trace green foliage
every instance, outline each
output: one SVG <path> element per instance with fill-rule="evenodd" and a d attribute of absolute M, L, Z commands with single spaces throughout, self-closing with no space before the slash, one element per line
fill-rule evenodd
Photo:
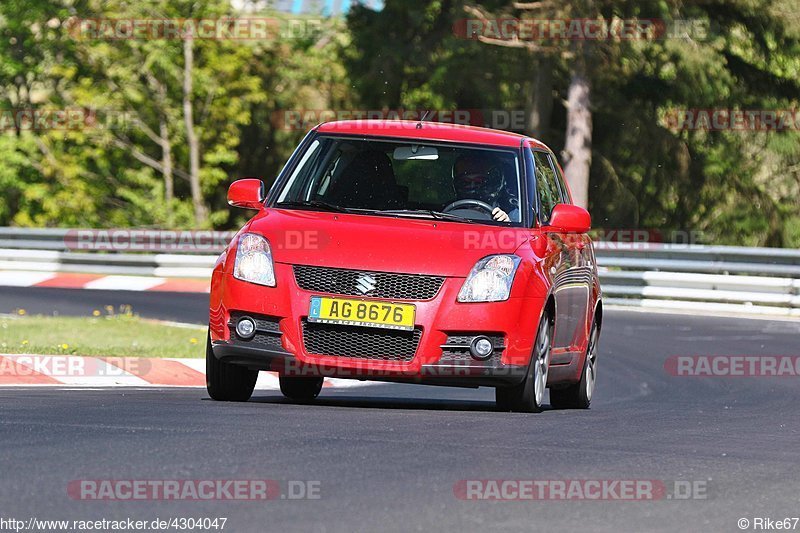
<path fill-rule="evenodd" d="M 797 109 L 800 98 L 800 46 L 796 27 L 786 15 L 797 12 L 791 0 L 740 0 L 712 2 L 605 2 L 597 0 L 559 5 L 536 3 L 540 10 L 528 13 L 512 10 L 508 4 L 484 1 L 475 3 L 427 1 L 420 5 L 389 1 L 381 13 L 361 7 L 348 17 L 354 46 L 344 58 L 364 104 L 374 106 L 429 106 L 435 109 L 449 108 L 529 109 L 537 59 L 549 57 L 552 63 L 554 104 L 552 120 L 541 139 L 558 152 L 563 147 L 566 111 L 564 105 L 571 67 L 579 49 L 588 59 L 592 85 L 593 155 L 590 182 L 590 209 L 596 226 L 608 228 L 639 228 L 692 231 L 701 234 L 706 242 L 797 247 L 800 150 L 797 132 L 683 131 L 670 129 L 664 118 L 669 111 L 685 109 Z M 459 19 L 474 17 L 475 10 L 496 17 L 525 16 L 537 18 L 635 17 L 701 21 L 710 29 L 706 38 L 665 38 L 648 41 L 551 42 L 556 51 L 519 49 L 456 38 L 451 28 Z"/>
<path fill-rule="evenodd" d="M 227 184 L 241 176 L 258 176 L 270 185 L 310 123 L 291 128 L 285 112 L 360 109 L 434 109 L 531 110 L 536 78 L 547 68 L 552 113 L 540 136 L 558 153 L 564 144 L 566 91 L 576 56 L 588 59 L 592 90 L 593 154 L 590 181 L 590 209 L 597 227 L 701 231 L 708 242 L 800 247 L 800 132 L 683 131 L 670 128 L 664 118 L 675 109 L 792 109 L 800 104 L 800 26 L 794 0 L 633 1 L 582 0 L 566 4 L 535 3 L 541 11 L 525 12 L 501 1 L 429 0 L 414 3 L 388 0 L 380 12 L 356 4 L 346 19 L 327 19 L 301 35 L 260 40 L 195 40 L 191 119 L 200 142 L 200 183 L 211 226 L 228 229 L 243 222 L 247 213 L 230 210 L 226 202 Z M 183 41 L 172 39 L 94 39 L 74 34 L 76 20 L 95 18 L 191 18 L 235 15 L 228 0 L 155 0 L 146 4 L 116 0 L 6 0 L 0 4 L 0 123 L 6 124 L 0 131 L 0 225 L 192 227 L 196 225 L 188 180 L 189 158 L 183 103 Z M 453 24 L 474 16 L 475 10 L 497 16 L 662 18 L 706 21 L 711 32 L 707 38 L 667 38 L 650 41 L 548 42 L 541 50 L 496 46 L 456 36 Z M 88 109 L 93 119 L 78 128 L 19 130 L 1 121 L 16 109 Z M 171 156 L 172 178 L 164 168 L 167 152 Z M 274 12 L 247 15 L 287 18 Z"/>
<path fill-rule="evenodd" d="M 81 19 L 194 19 L 236 16 L 227 0 L 159 0 L 145 5 L 118 0 L 27 2 L 24 10 L 17 0 L 0 6 L 0 111 L 13 118 L 17 109 L 70 109 L 85 113 L 89 119 L 78 127 L 16 131 L 10 126 L 0 131 L 0 154 L 5 162 L 0 172 L 0 192 L 6 200 L 0 206 L 0 225 L 43 226 L 124 226 L 195 227 L 188 179 L 189 161 L 183 105 L 184 60 L 182 39 L 101 39 L 80 31 Z M 346 105 L 345 73 L 337 56 L 344 44 L 341 20 L 329 20 L 314 31 L 284 40 L 271 36 L 264 40 L 194 39 L 192 118 L 200 146 L 200 180 L 204 201 L 210 209 L 210 223 L 216 227 L 229 227 L 242 222 L 243 212 L 233 219 L 225 199 L 228 183 L 242 175 L 259 175 L 271 182 L 303 132 L 287 130 L 273 120 L 274 111 L 303 107 L 320 108 Z M 165 171 L 165 153 L 171 155 L 172 173 Z"/>

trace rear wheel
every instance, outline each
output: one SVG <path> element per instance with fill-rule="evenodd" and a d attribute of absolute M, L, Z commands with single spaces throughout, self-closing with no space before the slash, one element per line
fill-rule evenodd
<path fill-rule="evenodd" d="M 323 383 L 323 377 L 291 377 L 279 376 L 280 391 L 288 398 L 297 401 L 310 401 L 316 398 L 320 393 Z"/>
<path fill-rule="evenodd" d="M 540 412 L 542 409 L 544 393 L 546 389 L 549 370 L 551 350 L 551 340 L 553 328 L 553 324 L 549 315 L 545 314 L 542 318 L 538 331 L 530 364 L 525 377 L 521 383 L 510 387 L 496 387 L 496 404 L 501 410 L 525 412 Z"/>
<path fill-rule="evenodd" d="M 208 393 L 212 399 L 220 401 L 235 401 L 240 402 L 247 401 L 252 395 L 258 375 L 258 371 L 235 365 L 221 361 L 214 356 L 209 335 L 207 339 L 206 360 L 206 380 Z"/>
<path fill-rule="evenodd" d="M 596 380 L 597 350 L 597 346 L 599 338 L 599 330 L 595 322 L 592 326 L 589 338 L 584 366 L 581 376 L 581 380 L 577 383 L 565 388 L 550 391 L 550 398 L 552 406 L 559 409 L 584 409 L 589 407 L 591 402 Z"/>

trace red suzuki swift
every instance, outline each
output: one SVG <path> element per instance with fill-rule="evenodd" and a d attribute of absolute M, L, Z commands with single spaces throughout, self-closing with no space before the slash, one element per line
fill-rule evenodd
<path fill-rule="evenodd" d="M 557 408 L 588 408 L 595 386 L 597 345 L 602 319 L 601 293 L 589 230 L 589 212 L 573 204 L 552 150 L 534 139 L 501 131 L 428 122 L 384 121 L 347 121 L 322 124 L 307 134 L 267 194 L 260 179 L 242 179 L 232 184 L 227 197 L 231 205 L 259 210 L 231 242 L 216 263 L 211 284 L 209 336 L 207 350 L 207 388 L 215 400 L 244 401 L 251 397 L 259 370 L 278 372 L 282 394 L 297 401 L 312 401 L 321 391 L 324 376 L 440 385 L 496 387 L 497 406 L 503 410 L 540 411 L 546 388 L 550 388 L 550 404 Z"/>

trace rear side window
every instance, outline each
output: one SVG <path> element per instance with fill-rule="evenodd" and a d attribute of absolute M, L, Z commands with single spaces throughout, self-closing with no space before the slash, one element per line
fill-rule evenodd
<path fill-rule="evenodd" d="M 549 222 L 551 213 L 556 204 L 561 203 L 561 194 L 556 176 L 547 154 L 543 152 L 533 151 L 532 153 L 533 157 L 537 192 L 539 198 L 540 208 L 540 221 L 545 224 Z"/>

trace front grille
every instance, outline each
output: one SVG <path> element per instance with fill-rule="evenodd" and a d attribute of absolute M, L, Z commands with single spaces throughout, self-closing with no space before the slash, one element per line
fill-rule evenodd
<path fill-rule="evenodd" d="M 498 364 L 505 348 L 504 344 L 505 340 L 504 335 L 494 335 L 490 334 L 486 335 L 492 342 L 495 349 L 490 358 L 483 362 L 473 359 L 470 354 L 469 348 L 472 341 L 478 333 L 460 333 L 448 335 L 446 342 L 442 348 L 443 352 L 439 362 L 446 363 L 459 363 L 468 362 L 472 364 Z"/>
<path fill-rule="evenodd" d="M 376 360 L 407 362 L 413 359 L 421 337 L 422 329 L 415 329 L 411 331 L 383 330 L 374 328 L 313 323 L 303 320 L 303 336 L 305 349 L 309 354 Z"/>
<path fill-rule="evenodd" d="M 231 311 L 228 325 L 231 341 L 257 347 L 269 349 L 282 349 L 281 338 L 282 334 L 279 325 L 279 318 L 238 311 Z M 236 332 L 236 325 L 239 319 L 244 316 L 248 316 L 256 321 L 256 333 L 254 337 L 248 340 L 240 337 Z"/>
<path fill-rule="evenodd" d="M 391 299 L 424 300 L 432 299 L 442 287 L 445 278 L 437 276 L 406 274 L 353 270 L 299 265 L 294 265 L 294 273 L 297 284 L 301 289 L 309 291 L 343 295 L 362 296 Z M 375 289 L 363 293 L 359 288 L 359 277 L 370 276 L 374 282 Z"/>

